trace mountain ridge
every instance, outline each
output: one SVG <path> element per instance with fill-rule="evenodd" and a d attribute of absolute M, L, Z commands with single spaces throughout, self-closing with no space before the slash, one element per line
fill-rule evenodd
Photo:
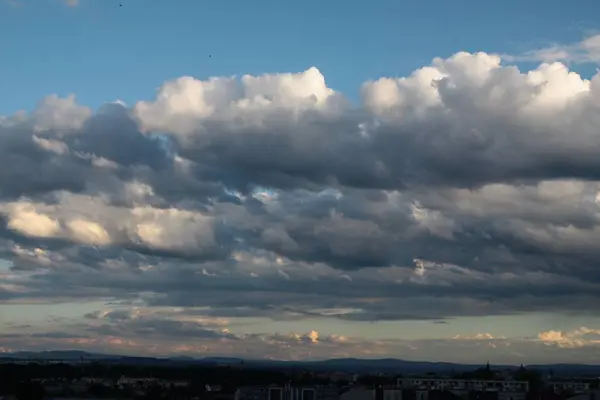
<path fill-rule="evenodd" d="M 125 355 L 96 353 L 79 350 L 49 350 L 45 351 L 24 351 L 0 353 L 0 361 L 4 362 L 41 361 L 59 361 L 74 363 L 84 361 L 90 362 L 156 365 L 195 365 L 218 366 L 243 366 L 249 368 L 262 368 L 274 367 L 295 369 L 300 368 L 323 370 L 335 370 L 352 372 L 379 371 L 398 372 L 402 371 L 421 372 L 440 372 L 449 371 L 462 372 L 484 367 L 484 364 L 467 364 L 439 361 L 416 361 L 391 358 L 371 359 L 349 358 L 339 358 L 320 360 L 304 360 L 300 361 L 257 359 L 246 359 L 234 357 L 209 357 L 197 358 L 188 356 L 156 357 L 131 356 Z M 600 365 L 564 363 L 540 364 L 529 365 L 525 367 L 541 370 L 552 370 L 559 373 L 563 371 L 575 371 L 579 373 L 600 373 Z M 508 364 L 492 366 L 496 369 L 515 369 L 520 366 Z"/>

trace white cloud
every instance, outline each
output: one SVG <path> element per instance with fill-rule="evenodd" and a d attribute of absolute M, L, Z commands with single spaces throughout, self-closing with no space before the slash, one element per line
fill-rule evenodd
<path fill-rule="evenodd" d="M 553 330 L 542 332 L 538 335 L 539 340 L 545 344 L 550 345 L 554 345 L 563 348 L 579 348 L 593 346 L 600 346 L 600 329 L 592 329 L 585 327 L 581 327 L 571 331 L 563 331 Z"/>
<path fill-rule="evenodd" d="M 7 206 L 9 217 L 7 225 L 8 228 L 19 232 L 27 236 L 40 237 L 54 237 L 60 230 L 60 226 L 58 222 L 47 215 L 36 212 L 32 204 L 26 202 L 22 203 L 14 203 Z"/>
<path fill-rule="evenodd" d="M 134 235 L 138 237 L 142 242 L 154 248 L 159 249 L 171 250 L 176 249 L 187 249 L 192 250 L 196 248 L 203 248 L 215 246 L 213 231 L 213 218 L 202 215 L 201 213 L 175 209 L 134 208 L 132 214 L 136 220 L 134 231 Z"/>
<path fill-rule="evenodd" d="M 238 118 L 242 117 L 248 122 L 268 111 L 305 109 L 326 107 L 334 91 L 326 86 L 325 79 L 318 69 L 313 67 L 303 72 L 294 74 L 267 74 L 260 76 L 244 75 L 239 82 L 233 77 L 212 78 L 203 81 L 187 76 L 166 82 L 159 90 L 155 101 L 140 101 L 133 108 L 133 113 L 140 122 L 142 128 L 147 131 L 165 131 L 180 134 L 187 134 L 203 130 L 202 122 L 210 117 L 223 118 L 223 117 Z"/>
<path fill-rule="evenodd" d="M 23 200 L 15 202 L 0 204 L 0 213 L 4 213 L 8 218 L 8 228 L 33 238 L 62 238 L 89 245 L 104 246 L 112 244 L 137 244 L 159 250 L 195 252 L 215 246 L 211 217 L 204 216 L 200 213 L 173 208 L 167 209 L 158 209 L 146 205 L 139 207 L 128 208 L 111 206 L 104 199 L 87 196 L 75 195 L 65 192 L 58 194 L 59 202 L 51 205 Z M 141 185 L 129 184 L 128 189 L 146 190 L 146 194 L 151 193 L 151 189 Z"/>
<path fill-rule="evenodd" d="M 35 126 L 36 131 L 54 130 L 61 133 L 64 133 L 76 130 L 82 127 L 83 123 L 91 116 L 92 112 L 89 108 L 81 106 L 76 103 L 75 95 L 71 94 L 65 98 L 60 98 L 55 95 L 48 96 L 39 103 L 32 116 Z"/>
<path fill-rule="evenodd" d="M 74 240 L 87 244 L 98 245 L 108 245 L 111 241 L 110 236 L 102 226 L 95 222 L 83 220 L 84 219 L 75 219 L 67 222 L 66 224 L 68 229 L 70 230 L 71 236 Z"/>
<path fill-rule="evenodd" d="M 587 37 L 579 42 L 568 44 L 556 44 L 530 51 L 517 55 L 506 55 L 502 58 L 509 61 L 555 62 L 553 61 L 561 61 L 569 63 L 596 63 L 600 62 L 600 34 L 596 34 Z"/>

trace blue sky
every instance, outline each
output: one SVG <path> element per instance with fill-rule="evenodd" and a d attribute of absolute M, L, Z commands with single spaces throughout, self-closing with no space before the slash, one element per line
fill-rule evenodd
<path fill-rule="evenodd" d="M 161 0 L 81 0 L 77 7 L 66 7 L 58 0 L 20 0 L 21 7 L 4 0 L 0 15 L 0 44 L 4 61 L 0 66 L 0 88 L 11 95 L 0 98 L 0 112 L 10 113 L 20 109 L 31 109 L 35 100 L 52 93 L 63 95 L 74 92 L 82 103 L 93 107 L 118 98 L 128 102 L 152 97 L 157 87 L 166 80 L 185 75 L 200 77 L 300 71 L 312 66 L 318 67 L 326 77 L 329 86 L 356 98 L 359 85 L 366 80 L 387 76 L 403 76 L 428 63 L 435 57 L 447 57 L 460 50 L 506 53 L 518 53 L 555 42 L 568 43 L 580 40 L 588 31 L 597 29 L 596 9 L 600 6 L 594 0 L 581 0 L 571 7 L 558 0 L 484 2 L 473 0 L 451 2 L 436 0 L 402 2 L 387 0 L 342 2 L 309 0 L 294 3 L 266 0 L 257 2 L 180 0 L 175 3 Z"/>
<path fill-rule="evenodd" d="M 500 362 L 565 361 L 599 354 L 600 319 L 596 308 L 577 310 L 578 304 L 590 304 L 599 299 L 589 294 L 588 269 L 569 277 L 565 270 L 578 259 L 567 251 L 585 248 L 587 233 L 560 230 L 581 229 L 581 218 L 595 221 L 597 214 L 573 200 L 581 193 L 600 193 L 586 172 L 555 174 L 536 171 L 521 177 L 508 166 L 495 176 L 492 172 L 506 153 L 470 170 L 458 166 L 475 141 L 468 137 L 466 150 L 451 141 L 446 147 L 460 150 L 441 159 L 460 161 L 433 177 L 419 177 L 427 189 L 403 194 L 408 200 L 391 210 L 373 200 L 381 195 L 393 197 L 389 183 L 375 184 L 370 192 L 356 183 L 379 175 L 346 176 L 344 171 L 368 169 L 375 153 L 388 174 L 399 170 L 381 142 L 362 152 L 322 138 L 355 123 L 352 112 L 342 114 L 338 125 L 298 145 L 300 153 L 278 155 L 270 146 L 237 140 L 210 153 L 188 137 L 219 105 L 199 92 L 212 90 L 193 80 L 164 83 L 186 75 L 203 81 L 210 77 L 274 74 L 256 84 L 268 95 L 283 95 L 280 106 L 286 109 L 307 86 L 318 98 L 329 88 L 341 93 L 394 131 L 405 132 L 404 125 L 377 108 L 394 100 L 394 115 L 407 116 L 406 98 L 428 108 L 429 83 L 408 94 L 385 86 L 370 86 L 365 104 L 360 105 L 359 90 L 364 82 L 385 77 L 405 77 L 439 57 L 446 59 L 458 52 L 505 54 L 504 63 L 529 71 L 560 49 L 565 55 L 557 58 L 586 80 L 595 75 L 600 49 L 582 45 L 599 30 L 600 3 L 586 0 L 571 5 L 559 0 L 501 1 L 318 1 L 80 0 L 75 5 L 56 0 L 0 0 L 0 116 L 35 110 L 13 133 L 13 125 L 0 126 L 10 173 L 0 174 L 0 214 L 7 226 L 0 231 L 0 300 L 0 328 L 14 335 L 0 336 L 0 349 L 78 347 L 101 351 L 144 353 L 145 344 L 115 341 L 133 337 L 149 325 L 164 329 L 164 345 L 157 353 L 238 354 L 240 348 L 215 346 L 212 335 L 232 333 L 245 340 L 282 344 L 280 348 L 269 348 L 275 358 L 314 357 L 307 349 L 282 350 L 288 341 L 311 342 L 310 330 L 318 331 L 329 356 L 394 356 L 417 359 L 443 359 L 473 362 L 496 357 Z M 572 124 L 579 119 L 590 124 L 565 127 L 589 141 L 596 101 L 588 81 L 572 82 L 556 71 L 542 71 L 543 81 L 557 83 L 545 99 L 569 101 L 584 92 L 591 105 L 568 118 L 547 102 L 527 110 L 522 137 L 539 138 L 535 131 L 550 115 Z M 160 153 L 142 132 L 159 130 L 172 140 L 184 161 L 199 167 L 207 159 L 215 163 L 200 176 L 180 166 L 167 172 L 129 168 L 128 159 L 148 160 Z M 528 96 L 517 96 L 515 88 L 525 80 L 498 84 L 508 100 L 480 112 L 482 122 L 471 121 L 472 111 L 454 110 L 472 125 L 444 126 L 441 132 L 503 132 L 514 127 L 493 128 L 502 110 L 516 125 L 523 114 L 506 108 Z M 229 200 L 239 182 L 269 189 L 263 205 L 271 217 L 257 223 L 256 204 L 244 197 L 236 210 Z M 487 55 L 471 56 L 436 67 L 454 79 L 494 64 Z M 538 149 L 561 143 L 576 153 L 563 155 L 570 161 L 595 146 L 558 137 L 545 143 L 517 141 L 508 146 Z M 449 249 L 432 260 L 426 276 L 406 275 L 412 258 L 441 247 Z M 330 297 L 310 287 L 318 280 L 340 279 L 365 295 L 354 300 L 345 286 Z M 192 325 L 206 339 L 183 349 L 173 344 L 182 334 L 166 322 Z M 340 199 L 323 199 L 322 170 L 328 168 L 332 165 L 329 177 L 349 191 Z M 348 255 L 364 244 L 364 252 L 375 251 L 373 273 L 355 267 Z M 132 107 L 126 113 L 94 118 L 92 110 L 117 99 Z M 325 78 L 327 88 L 301 74 L 292 79 L 277 73 L 300 73 L 315 65 Z M 485 84 L 471 94 L 472 84 L 456 89 L 487 106 Z M 466 182 L 479 189 L 465 194 L 451 176 L 461 170 Z M 188 255 L 206 244 L 230 239 L 236 243 L 219 243 L 197 259 Z M 555 280 L 571 286 L 581 298 L 566 300 Z M 316 125 L 303 125 L 290 116 L 289 132 L 306 132 Z M 330 220 L 321 226 L 316 218 L 308 232 L 300 232 L 306 215 Z M 407 287 L 406 299 L 389 293 L 391 281 Z M 262 307 L 257 299 L 267 299 L 283 287 L 282 300 Z M 572 258 L 566 261 L 551 247 L 544 247 L 549 237 Z M 16 332 L 43 335 L 32 341 L 13 341 Z M 352 150 L 357 159 L 336 164 L 336 155 Z M 236 290 L 242 290 L 249 307 L 234 307 Z M 197 280 L 198 288 L 216 293 L 206 298 L 185 286 Z M 403 153 L 401 140 L 392 151 L 419 163 L 417 156 Z M 535 190 L 512 181 L 513 177 L 534 180 Z M 297 285 L 308 289 L 310 301 L 294 295 Z M 215 228 L 198 228 L 206 218 L 223 223 Z M 38 147 L 24 148 L 23 128 Z M 424 204 L 425 218 L 409 211 L 415 204 Z M 66 326 L 70 336 L 66 342 L 53 340 Z M 264 243 L 242 236 L 261 230 Z M 317 160 L 323 149 L 333 149 L 326 162 Z M 423 138 L 434 128 L 420 120 Z M 467 260 L 458 254 L 468 246 L 474 258 Z M 306 173 L 299 168 L 313 163 L 321 168 Z M 133 135 L 127 145 L 117 140 L 120 135 Z M 259 160 L 258 152 L 273 156 L 274 161 Z M 466 342 L 475 349 L 470 355 L 461 350 Z M 463 232 L 481 233 L 480 243 Z M 443 295 L 425 295 L 432 285 Z M 123 232 L 137 226 L 134 240 Z M 539 251 L 539 258 L 531 258 L 524 249 Z M 275 246 L 288 239 L 298 247 Z M 210 126 L 220 133 L 222 118 Z M 153 102 L 160 87 L 166 95 Z M 426 160 L 430 151 L 414 151 Z M 484 178 L 465 176 L 479 170 Z M 336 257 L 352 265 L 337 266 Z M 552 196 L 564 189 L 564 199 Z M 55 93 L 60 99 L 41 100 Z M 64 98 L 75 93 L 76 103 Z M 230 96 L 223 82 L 223 98 Z"/>

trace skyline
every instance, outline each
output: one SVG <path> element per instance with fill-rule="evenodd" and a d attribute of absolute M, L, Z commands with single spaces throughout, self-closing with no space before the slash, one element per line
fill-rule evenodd
<path fill-rule="evenodd" d="M 600 35 L 568 10 L 563 32 L 506 40 L 468 28 L 442 40 L 432 47 L 406 47 L 411 59 L 381 54 L 381 64 L 367 45 L 368 59 L 348 64 L 351 44 L 344 39 L 362 12 L 374 30 L 371 36 L 365 24 L 361 43 L 374 43 L 396 20 L 359 2 L 346 10 L 322 7 L 312 34 L 321 34 L 328 13 L 340 12 L 340 20 L 329 22 L 343 34 L 326 36 L 294 58 L 294 46 L 266 59 L 249 52 L 225 55 L 214 47 L 241 48 L 233 34 L 223 34 L 217 47 L 204 38 L 195 52 L 167 41 L 156 45 L 154 60 L 141 36 L 155 37 L 158 17 L 170 17 L 165 38 L 208 28 L 175 23 L 174 14 L 186 20 L 199 10 L 184 0 L 177 11 L 167 11 L 162 1 L 145 6 L 140 1 L 106 2 L 92 1 L 35 3 L 17 0 L 0 4 L 0 45 L 7 45 L 8 61 L 0 70 L 0 194 L 0 351 L 77 349 L 129 355 L 301 359 L 356 357 L 499 364 L 592 363 L 600 357 L 600 276 L 598 272 L 600 228 L 600 72 Z M 79 47 L 56 54 L 41 26 L 24 36 L 7 36 L 50 14 L 57 33 L 78 26 Z M 133 14 L 141 11 L 132 38 L 113 43 Z M 226 6 L 211 5 L 210 30 L 221 23 Z M 124 12 L 114 20 L 116 34 L 107 36 L 106 14 Z M 262 6 L 278 15 L 292 10 L 265 0 Z M 422 16 L 406 29 L 416 37 L 428 16 Z M 244 19 L 248 8 L 232 11 L 228 26 Z M 327 50 L 338 42 L 340 63 Z M 292 30 L 302 24 L 298 15 L 288 21 Z M 37 50 L 47 63 L 31 63 Z M 510 1 L 505 12 L 514 12 L 518 3 Z M 258 29 L 245 40 L 263 37 Z M 59 70 L 69 61 L 78 68 Z M 284 35 L 295 44 L 303 37 Z M 310 1 L 299 15 L 312 10 Z M 551 22 L 555 12 L 541 16 Z"/>

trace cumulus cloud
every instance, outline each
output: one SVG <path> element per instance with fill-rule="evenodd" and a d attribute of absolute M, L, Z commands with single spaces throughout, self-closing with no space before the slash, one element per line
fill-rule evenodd
<path fill-rule="evenodd" d="M 164 83 L 154 99 L 144 99 L 130 106 L 115 101 L 94 111 L 76 102 L 76 97 L 47 96 L 33 112 L 0 117 L 0 255 L 10 266 L 0 269 L 0 299 L 7 304 L 102 301 L 146 310 L 144 314 L 112 310 L 91 314 L 68 334 L 78 337 L 47 337 L 48 343 L 147 350 L 149 341 L 160 338 L 169 351 L 234 353 L 245 347 L 239 343 L 263 343 L 273 356 L 310 356 L 310 345 L 325 346 L 332 356 L 366 351 L 363 340 L 345 332 L 325 335 L 307 326 L 306 333 L 236 333 L 236 321 L 246 318 L 305 321 L 336 319 L 354 323 L 422 320 L 438 323 L 455 317 L 549 312 L 591 315 L 598 312 L 600 241 L 600 139 L 600 75 L 585 79 L 561 63 L 546 63 L 525 72 L 494 54 L 460 52 L 446 59 L 439 58 L 406 77 L 385 78 L 362 84 L 360 104 L 353 104 L 328 86 L 325 77 L 314 67 L 303 72 L 206 79 L 183 77 Z M 558 352 L 597 345 L 574 334 L 544 332 L 521 346 L 555 344 Z M 467 343 L 513 343 L 492 333 L 446 340 L 444 349 Z M 204 340 L 183 348 L 177 335 Z M 397 344 L 383 341 L 372 348 L 383 349 Z M 0 340 L 1 347 L 15 347 L 16 341 Z M 406 349 L 424 346 L 400 341 Z M 234 321 L 230 325 L 214 325 L 222 319 Z"/>
<path fill-rule="evenodd" d="M 553 330 L 542 332 L 538 335 L 539 340 L 548 345 L 553 346 L 557 346 L 563 348 L 579 348 L 600 345 L 600 329 L 592 329 L 585 327 L 581 327 L 571 331 L 566 332 Z"/>

